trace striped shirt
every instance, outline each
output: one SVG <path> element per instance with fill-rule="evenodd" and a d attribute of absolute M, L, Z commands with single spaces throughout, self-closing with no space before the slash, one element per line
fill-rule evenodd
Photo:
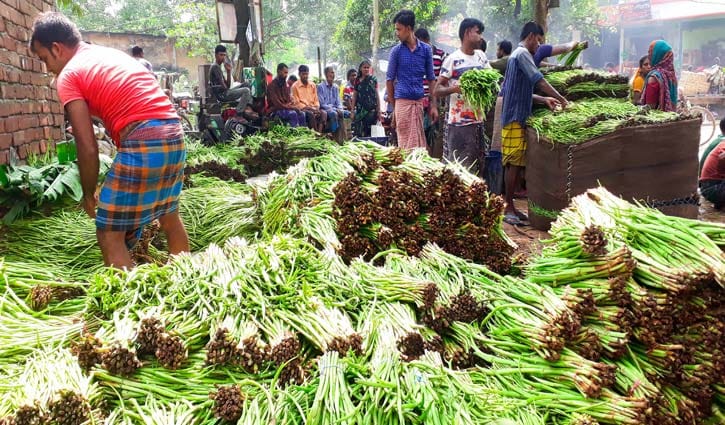
<path fill-rule="evenodd" d="M 520 43 L 519 46 L 510 56 L 507 66 L 505 78 L 501 92 L 503 97 L 502 120 L 502 127 L 512 122 L 517 122 L 524 126 L 527 120 L 532 113 L 532 106 L 534 90 L 537 83 L 543 78 L 543 74 L 539 71 L 534 62 L 532 54 Z"/>
<path fill-rule="evenodd" d="M 432 49 L 433 65 L 433 71 L 436 78 L 440 75 L 442 65 L 445 59 L 449 55 L 441 49 L 440 49 L 433 45 L 431 45 Z M 425 96 L 429 96 L 430 92 L 428 81 L 424 79 L 423 83 Z"/>

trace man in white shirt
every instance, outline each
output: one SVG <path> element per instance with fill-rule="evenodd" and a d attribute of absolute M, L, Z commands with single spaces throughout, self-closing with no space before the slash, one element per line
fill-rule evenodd
<path fill-rule="evenodd" d="M 474 111 L 461 95 L 459 80 L 462 74 L 473 69 L 491 68 L 484 53 L 480 48 L 484 26 L 480 20 L 472 18 L 465 18 L 459 26 L 459 35 L 461 42 L 461 47 L 450 55 L 444 60 L 435 90 L 435 95 L 439 97 L 450 96 L 446 136 L 443 149 L 444 160 L 461 162 L 473 173 L 480 176 L 485 153 L 483 135 L 483 120 L 485 116 L 482 111 Z"/>

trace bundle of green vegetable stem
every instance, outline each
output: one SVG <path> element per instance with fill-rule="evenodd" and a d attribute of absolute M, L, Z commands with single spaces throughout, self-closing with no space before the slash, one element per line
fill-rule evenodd
<path fill-rule="evenodd" d="M 471 105 L 477 116 L 480 114 L 483 116 L 494 107 L 500 88 L 499 82 L 502 76 L 500 72 L 490 68 L 488 69 L 474 69 L 464 72 L 459 79 L 459 84 L 463 98 Z"/>
<path fill-rule="evenodd" d="M 546 109 L 537 109 L 529 119 L 528 124 L 539 135 L 552 143 L 573 144 L 581 143 L 612 132 L 622 127 L 635 125 L 654 124 L 675 121 L 682 118 L 676 113 L 669 112 L 641 110 L 626 99 L 617 99 L 602 98 L 598 99 L 586 99 L 575 102 L 570 102 L 568 106 L 562 110 L 553 112 Z"/>
<path fill-rule="evenodd" d="M 595 71 L 590 71 L 579 69 L 568 69 L 563 71 L 547 72 L 545 75 L 546 80 L 559 92 L 570 100 L 576 100 L 585 98 L 600 97 L 625 98 L 628 96 L 629 90 L 628 80 L 626 76 Z"/>
<path fill-rule="evenodd" d="M 389 248 L 400 248 L 415 256 L 428 241 L 435 242 L 450 252 L 485 263 L 496 270 L 508 270 L 513 245 L 501 229 L 502 198 L 487 192 L 485 184 L 458 165 L 443 166 L 419 150 L 405 152 L 368 143 L 344 145 L 323 156 L 304 161 L 270 182 L 267 192 L 260 196 L 265 233 L 272 234 L 282 231 L 311 237 L 319 244 L 336 250 L 347 260 L 362 256 L 367 259 Z"/>

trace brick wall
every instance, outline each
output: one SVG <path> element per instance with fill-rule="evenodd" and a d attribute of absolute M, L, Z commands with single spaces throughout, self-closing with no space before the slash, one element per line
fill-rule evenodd
<path fill-rule="evenodd" d="M 198 82 L 198 65 L 210 63 L 203 57 L 189 57 L 187 49 L 176 47 L 173 39 L 157 36 L 133 33 L 116 33 L 85 31 L 81 31 L 83 40 L 96 44 L 117 49 L 130 54 L 131 47 L 137 45 L 143 48 L 145 59 L 152 63 L 155 71 L 159 71 L 162 66 L 170 70 L 172 66 L 187 71 L 189 80 L 195 83 Z M 213 50 L 209 52 L 209 57 L 213 55 Z"/>
<path fill-rule="evenodd" d="M 0 164 L 8 163 L 13 150 L 19 159 L 26 159 L 29 153 L 44 153 L 56 141 L 63 137 L 62 127 L 63 121 L 62 109 L 54 89 L 50 88 L 51 77 L 46 74 L 45 65 L 29 52 L 28 43 L 33 19 L 39 12 L 54 9 L 55 0 L 0 0 Z"/>

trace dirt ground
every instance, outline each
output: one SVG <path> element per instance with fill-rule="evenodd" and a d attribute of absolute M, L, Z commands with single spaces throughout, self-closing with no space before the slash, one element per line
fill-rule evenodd
<path fill-rule="evenodd" d="M 504 230 L 511 239 L 518 244 L 517 254 L 524 258 L 536 255 L 541 252 L 543 245 L 541 241 L 547 239 L 549 236 L 548 232 L 537 230 L 529 226 L 513 226 L 504 222 Z M 725 210 L 718 211 L 714 209 L 712 203 L 702 198 L 701 197 L 700 203 L 698 219 L 711 222 L 725 223 Z M 522 211 L 528 211 L 527 199 L 515 199 L 516 208 Z"/>

